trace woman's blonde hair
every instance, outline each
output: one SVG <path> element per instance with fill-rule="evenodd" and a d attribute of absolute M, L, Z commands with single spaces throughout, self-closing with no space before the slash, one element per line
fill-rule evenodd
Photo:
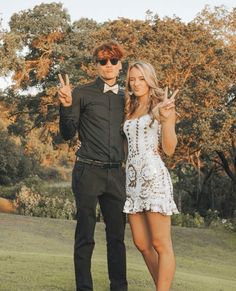
<path fill-rule="evenodd" d="M 164 92 L 158 85 L 158 81 L 156 75 L 155 70 L 152 65 L 146 62 L 142 61 L 137 61 L 130 64 L 128 69 L 126 82 L 125 97 L 125 119 L 129 119 L 129 118 L 134 112 L 138 106 L 138 102 L 137 98 L 133 93 L 130 87 L 129 80 L 130 76 L 130 72 L 132 68 L 137 68 L 142 74 L 150 89 L 149 96 L 149 102 L 147 110 L 148 114 L 152 113 L 152 110 L 155 105 L 163 100 L 164 96 Z"/>

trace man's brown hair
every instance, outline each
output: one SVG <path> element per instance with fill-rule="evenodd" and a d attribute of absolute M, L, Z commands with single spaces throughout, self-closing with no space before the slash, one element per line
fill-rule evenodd
<path fill-rule="evenodd" d="M 94 49 L 93 56 L 94 60 L 96 61 L 100 59 L 116 58 L 120 60 L 124 55 L 124 51 L 122 47 L 117 43 L 113 41 L 111 41 L 103 43 Z"/>

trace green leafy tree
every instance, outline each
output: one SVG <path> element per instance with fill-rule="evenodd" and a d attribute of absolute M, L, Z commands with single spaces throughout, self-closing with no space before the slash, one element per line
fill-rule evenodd
<path fill-rule="evenodd" d="M 37 172 L 39 166 L 36 160 L 29 156 L 25 155 L 24 148 L 18 145 L 11 139 L 6 131 L 1 131 L 0 134 L 0 185 L 6 185 L 17 182 Z"/>

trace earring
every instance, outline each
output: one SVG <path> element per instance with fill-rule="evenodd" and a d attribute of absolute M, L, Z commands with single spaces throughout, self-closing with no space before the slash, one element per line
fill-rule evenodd
<path fill-rule="evenodd" d="M 131 96 L 134 94 L 132 93 L 134 92 L 130 91 L 127 93 Z"/>

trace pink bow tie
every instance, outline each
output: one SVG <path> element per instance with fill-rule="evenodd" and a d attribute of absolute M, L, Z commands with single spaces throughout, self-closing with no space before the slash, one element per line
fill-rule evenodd
<path fill-rule="evenodd" d="M 119 89 L 119 88 L 118 84 L 112 85 L 114 86 L 109 86 L 109 85 L 105 83 L 104 86 L 104 91 L 103 92 L 105 93 L 109 91 L 111 91 L 116 94 L 118 93 Z"/>

